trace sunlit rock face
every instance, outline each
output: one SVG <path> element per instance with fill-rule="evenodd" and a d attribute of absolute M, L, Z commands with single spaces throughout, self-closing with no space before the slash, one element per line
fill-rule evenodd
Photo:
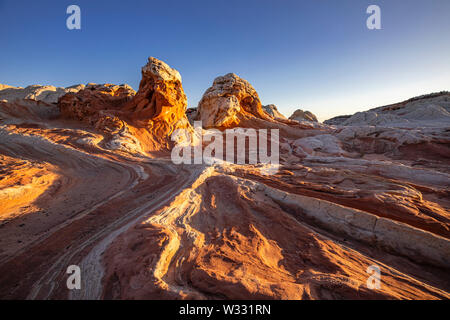
<path fill-rule="evenodd" d="M 351 115 L 344 115 L 340 116 L 334 117 L 333 118 L 326 120 L 323 123 L 327 125 L 339 125 L 341 124 L 351 117 Z"/>
<path fill-rule="evenodd" d="M 450 114 L 450 92 L 440 92 L 417 97 L 398 103 L 373 109 L 363 112 L 359 112 L 351 116 L 336 117 L 326 121 L 326 124 L 337 126 L 333 134 L 343 143 L 344 149 L 363 155 L 371 154 L 384 155 L 390 157 L 407 159 L 416 163 L 427 160 L 432 167 L 434 161 L 448 160 L 450 156 L 449 140 Z"/>
<path fill-rule="evenodd" d="M 122 137 L 125 135 L 135 141 L 140 141 L 139 149 L 150 151 L 168 149 L 172 146 L 171 135 L 176 129 L 192 129 L 185 114 L 187 103 L 187 99 L 184 93 L 179 72 L 156 58 L 150 57 L 147 64 L 142 68 L 142 79 L 137 93 L 128 85 L 118 85 L 106 84 L 102 85 L 90 84 L 85 89 L 75 93 L 69 93 L 60 98 L 58 102 L 62 117 L 89 123 L 97 129 L 116 134 Z M 117 143 L 109 143 L 108 146 L 115 146 Z"/>
<path fill-rule="evenodd" d="M 307 121 L 316 122 L 318 121 L 316 116 L 312 113 L 309 111 L 305 111 L 298 109 L 289 117 L 289 119 L 299 121 Z"/>
<path fill-rule="evenodd" d="M 269 112 L 266 112 L 263 108 L 258 94 L 254 88 L 249 82 L 233 73 L 229 73 L 224 76 L 217 77 L 214 81 L 211 87 L 207 89 L 199 103 L 195 114 L 191 115 L 193 121 L 202 121 L 202 124 L 205 129 L 214 128 L 221 130 L 238 127 L 260 129 L 279 129 L 283 138 L 299 138 L 309 135 L 308 130 L 327 130 L 318 125 L 308 122 L 299 122 L 286 119 L 277 112 L 273 117 L 270 112 L 277 110 L 269 106 Z"/>
<path fill-rule="evenodd" d="M 440 299 L 449 297 L 448 293 L 421 283 L 417 278 L 400 276 L 398 270 L 411 274 L 422 273 L 408 259 L 445 266 L 449 262 L 445 255 L 449 249 L 447 240 L 394 220 L 381 218 L 370 209 L 358 210 L 349 205 L 341 206 L 336 202 L 349 196 L 337 194 L 333 201 L 331 189 L 321 199 L 319 188 L 316 195 L 302 196 L 298 184 L 304 183 L 306 192 L 320 187 L 310 178 L 316 174 L 330 180 L 318 167 L 308 165 L 291 168 L 280 176 L 265 179 L 243 168 L 230 175 L 219 172 L 206 172 L 168 206 L 158 211 L 116 240 L 111 246 L 104 257 L 106 272 L 104 279 L 105 287 L 102 298 L 111 299 L 125 298 L 130 299 L 371 299 Z M 379 291 L 367 288 L 367 269 L 378 261 L 390 262 L 383 266 L 383 285 Z M 344 191 L 346 185 L 338 183 L 339 193 Z M 432 282 L 443 276 L 444 267 Z M 238 178 L 240 174 L 250 179 Z M 290 179 L 299 179 L 297 184 Z M 311 170 L 310 177 L 305 176 Z"/>
<path fill-rule="evenodd" d="M 282 164 L 278 173 L 266 176 L 253 166 L 228 164 L 206 170 L 169 205 L 156 212 L 117 239 L 103 257 L 106 268 L 104 299 L 128 298 L 205 299 L 211 298 L 244 299 L 260 298 L 277 299 L 448 299 L 450 284 L 446 276 L 450 267 L 449 183 L 450 135 L 447 127 L 419 128 L 402 128 L 361 125 L 335 128 L 326 126 L 313 130 L 280 121 L 242 121 L 239 115 L 245 112 L 236 99 L 232 109 L 234 113 L 224 113 L 226 118 L 258 128 L 268 124 L 281 129 L 287 125 L 305 136 L 295 139 L 283 133 L 280 154 Z M 367 288 L 369 266 L 380 266 L 383 277 L 381 289 L 375 290 Z M 221 101 L 228 100 L 215 98 L 210 110 L 220 111 Z M 212 126 L 228 127 L 232 122 L 211 121 Z"/>
<path fill-rule="evenodd" d="M 182 86 L 181 77 L 178 71 L 173 69 L 163 62 L 155 58 L 150 57 L 146 66 L 142 67 L 142 79 L 140 83 L 139 90 L 134 98 L 125 108 L 126 111 L 131 113 L 133 121 L 140 124 L 150 126 L 150 130 L 163 137 L 172 133 L 176 128 L 187 128 L 187 119 L 185 114 L 187 106 L 187 99 Z"/>
<path fill-rule="evenodd" d="M 183 89 L 179 72 L 156 58 L 150 57 L 147 64 L 142 69 L 142 79 L 137 94 L 124 108 L 124 112 L 136 128 L 136 135 L 151 149 L 170 149 L 173 144 L 171 137 L 175 130 L 180 129 L 192 130 L 186 115 L 187 99 Z"/>

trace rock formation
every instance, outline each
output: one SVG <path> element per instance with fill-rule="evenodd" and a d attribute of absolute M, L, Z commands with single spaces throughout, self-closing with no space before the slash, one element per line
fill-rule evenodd
<path fill-rule="evenodd" d="M 185 114 L 187 106 L 187 99 L 183 89 L 179 72 L 171 68 L 163 62 L 155 58 L 149 57 L 147 65 L 142 68 L 142 79 L 140 83 L 139 90 L 133 100 L 125 106 L 124 110 L 131 113 L 131 119 L 142 126 L 146 126 L 157 135 L 161 137 L 170 135 L 175 129 L 188 127 L 188 122 Z"/>
<path fill-rule="evenodd" d="M 41 101 L 46 103 L 51 104 L 57 103 L 58 99 L 65 94 L 70 92 L 75 93 L 81 90 L 86 86 L 80 84 L 72 86 L 65 88 L 50 86 L 32 85 L 25 88 L 19 87 L 14 87 L 0 84 L 0 101 L 5 100 L 9 102 L 13 102 L 19 100 L 30 100 Z"/>
<path fill-rule="evenodd" d="M 325 130 L 321 124 L 310 122 L 299 122 L 286 119 L 280 114 L 274 117 L 263 109 L 257 92 L 249 82 L 232 73 L 223 76 L 217 77 L 214 81 L 211 87 L 207 89 L 200 101 L 195 115 L 192 115 L 192 120 L 197 121 L 202 121 L 203 128 L 207 129 L 214 128 L 221 130 L 237 127 L 261 129 L 278 129 L 282 137 L 295 139 L 309 135 L 308 130 L 314 130 L 323 131 Z M 277 110 L 270 107 L 268 108 L 271 110 Z"/>
<path fill-rule="evenodd" d="M 147 151 L 162 149 L 169 149 L 172 144 L 170 135 L 177 129 L 192 129 L 186 117 L 187 98 L 184 93 L 179 72 L 156 58 L 150 57 L 147 64 L 142 68 L 142 79 L 137 93 L 127 85 L 114 85 L 110 84 L 100 85 L 91 84 L 77 93 L 69 93 L 59 99 L 58 105 L 63 117 L 74 119 L 92 124 L 98 129 L 117 133 L 126 130 L 130 135 L 135 137 Z"/>
<path fill-rule="evenodd" d="M 350 115 L 343 115 L 341 116 L 337 116 L 327 120 L 323 122 L 324 124 L 329 125 L 339 125 L 343 123 L 352 116 Z"/>
<path fill-rule="evenodd" d="M 317 117 L 309 111 L 305 111 L 298 109 L 289 117 L 289 119 L 299 121 L 299 122 L 304 121 L 318 122 Z"/>
<path fill-rule="evenodd" d="M 327 124 L 347 126 L 370 125 L 374 126 L 415 127 L 443 126 L 450 121 L 450 92 L 442 92 L 416 97 L 402 102 L 386 106 L 376 108 L 363 112 L 359 112 L 351 116 L 339 117 L 333 118 L 324 122 Z"/>
<path fill-rule="evenodd" d="M 212 87 L 206 90 L 198 106 L 196 120 L 201 120 L 205 128 L 217 127 L 219 128 L 230 127 L 239 125 L 242 121 L 253 117 L 263 119 L 270 119 L 263 110 L 259 97 L 256 91 L 250 83 L 233 73 L 229 73 L 224 76 L 217 77 L 214 81 Z"/>
<path fill-rule="evenodd" d="M 15 88 L 13 86 L 2 84 L 0 84 L 0 91 L 8 88 Z"/>
<path fill-rule="evenodd" d="M 136 96 L 128 103 L 124 106 L 124 112 L 131 122 L 136 128 L 135 133 L 143 143 L 151 149 L 169 149 L 173 144 L 171 137 L 175 130 L 180 129 L 192 130 L 186 115 L 187 99 L 183 89 L 179 72 L 156 58 L 150 57 L 146 66 L 142 67 L 142 79 Z"/>
<path fill-rule="evenodd" d="M 284 115 L 279 112 L 277 108 L 274 104 L 269 104 L 271 105 L 267 105 L 263 106 L 263 110 L 273 118 L 276 119 L 287 120 L 287 119 Z"/>

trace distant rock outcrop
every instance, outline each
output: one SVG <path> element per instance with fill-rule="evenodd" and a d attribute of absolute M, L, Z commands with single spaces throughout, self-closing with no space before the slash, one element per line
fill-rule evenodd
<path fill-rule="evenodd" d="M 280 119 L 287 120 L 287 119 L 284 115 L 279 112 L 276 105 L 272 104 L 268 105 L 263 106 L 263 110 L 273 118 L 276 119 Z"/>
<path fill-rule="evenodd" d="M 186 115 L 191 125 L 192 125 L 195 117 L 196 117 L 197 113 L 197 108 L 188 108 L 186 111 Z"/>
<path fill-rule="evenodd" d="M 131 98 L 135 95 L 135 91 L 129 86 L 125 84 L 121 85 L 105 84 L 101 85 L 97 84 L 88 84 L 84 89 L 74 93 L 69 93 L 63 96 L 59 99 L 58 104 L 62 116 L 68 118 L 86 122 L 93 124 L 97 123 L 99 119 L 108 112 L 114 115 L 114 111 L 120 111 L 126 102 L 131 100 Z"/>
<path fill-rule="evenodd" d="M 350 115 L 344 115 L 340 116 L 337 116 L 327 120 L 323 122 L 324 124 L 329 125 L 340 125 L 352 116 Z"/>
<path fill-rule="evenodd" d="M 208 88 L 199 103 L 196 120 L 202 120 L 204 128 L 215 127 L 228 127 L 238 125 L 243 119 L 247 119 L 253 117 L 264 119 L 269 119 L 268 115 L 263 111 L 260 99 L 256 91 L 250 83 L 233 73 L 226 74 L 228 75 L 217 77 L 214 81 L 212 87 Z"/>
<path fill-rule="evenodd" d="M 298 109 L 291 115 L 289 119 L 291 120 L 295 120 L 301 122 L 301 121 L 305 121 L 318 122 L 317 118 L 314 114 L 309 111 L 304 111 L 300 109 Z"/>
<path fill-rule="evenodd" d="M 0 91 L 8 88 L 13 88 L 15 87 L 4 84 L 0 84 Z"/>
<path fill-rule="evenodd" d="M 450 124 L 450 92 L 442 92 L 425 95 L 417 97 L 398 103 L 376 108 L 363 112 L 359 112 L 351 116 L 346 116 L 336 117 L 326 121 L 325 124 L 348 126 L 364 126 L 368 125 L 373 126 L 408 127 L 429 127 L 442 126 L 446 124 Z"/>
<path fill-rule="evenodd" d="M 19 87 L 14 87 L 6 85 L 0 85 L 0 101 L 5 100 L 9 102 L 13 102 L 19 100 L 30 100 L 41 101 L 49 104 L 53 104 L 57 103 L 58 99 L 68 93 L 75 93 L 85 88 L 85 86 L 81 84 L 64 88 L 45 85 L 46 86 L 38 85 L 31 85 L 25 88 Z"/>

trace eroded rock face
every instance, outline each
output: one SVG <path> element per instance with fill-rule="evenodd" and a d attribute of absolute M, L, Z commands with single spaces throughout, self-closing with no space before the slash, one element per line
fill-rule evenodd
<path fill-rule="evenodd" d="M 300 109 L 298 109 L 291 115 L 289 119 L 299 121 L 305 121 L 318 122 L 317 118 L 314 114 L 309 111 L 304 111 Z"/>
<path fill-rule="evenodd" d="M 345 121 L 351 117 L 351 115 L 344 115 L 340 116 L 334 117 L 323 122 L 324 124 L 329 125 L 340 125 L 345 122 Z"/>
<path fill-rule="evenodd" d="M 162 149 L 169 149 L 171 145 L 171 134 L 177 129 L 192 129 L 186 116 L 187 99 L 182 87 L 180 73 L 163 62 L 150 56 L 147 63 L 142 69 L 142 79 L 137 94 L 129 85 L 114 85 L 110 84 L 100 85 L 88 85 L 85 89 L 75 93 L 69 93 L 60 98 L 58 104 L 63 117 L 77 120 L 89 123 L 101 131 L 122 133 L 125 127 L 129 135 L 134 137 L 150 150 Z"/>
<path fill-rule="evenodd" d="M 212 87 L 208 88 L 199 103 L 196 120 L 201 120 L 205 128 L 216 127 L 229 127 L 238 125 L 244 119 L 254 117 L 262 119 L 270 119 L 263 110 L 259 97 L 256 91 L 250 83 L 233 73 L 226 74 L 228 75 L 217 77 L 214 81 Z"/>
<path fill-rule="evenodd" d="M 182 86 L 181 77 L 178 71 L 170 67 L 165 63 L 155 58 L 149 57 L 147 65 L 142 68 L 142 79 L 140 83 L 139 90 L 133 100 L 125 106 L 125 111 L 130 112 L 133 121 L 144 126 L 149 125 L 160 136 L 170 135 L 176 128 L 185 128 L 189 125 L 186 116 L 187 99 Z"/>
<path fill-rule="evenodd" d="M 0 84 L 0 91 L 8 88 L 15 88 L 12 86 L 4 84 Z"/>
<path fill-rule="evenodd" d="M 276 105 L 272 104 L 268 105 L 263 106 L 263 110 L 273 118 L 276 119 L 280 119 L 287 120 L 287 119 L 284 115 L 279 112 Z"/>
<path fill-rule="evenodd" d="M 404 272 L 407 262 L 387 252 L 408 256 L 415 261 L 425 261 L 439 265 L 448 265 L 449 242 L 445 239 L 396 221 L 382 218 L 368 209 L 366 193 L 352 197 L 353 189 L 347 187 L 349 180 L 361 183 L 361 175 L 350 175 L 346 168 L 332 172 L 329 167 L 308 166 L 288 167 L 281 176 L 261 178 L 244 168 L 233 174 L 251 177 L 252 181 L 221 173 L 206 172 L 168 206 L 156 212 L 145 221 L 131 228 L 114 242 L 104 256 L 105 274 L 104 280 L 105 288 L 103 299 L 202 299 L 215 298 L 238 299 L 366 299 L 442 299 L 450 295 L 432 287 L 428 290 L 414 277 L 398 278 L 398 270 Z M 386 259 L 391 265 L 383 265 L 383 285 L 381 290 L 372 290 L 366 287 L 367 267 L 377 263 L 379 246 L 384 249 L 381 260 Z M 321 189 L 320 178 L 332 181 L 337 184 L 337 191 Z M 351 202 L 365 201 L 365 211 L 351 208 Z M 419 270 L 410 264 L 407 268 L 413 274 Z M 338 201 L 348 201 L 345 206 L 338 205 Z M 254 182 L 260 179 L 265 183 Z"/>
<path fill-rule="evenodd" d="M 29 121 L 45 121 L 52 118 L 58 117 L 59 113 L 59 108 L 55 105 L 46 103 L 44 102 L 27 99 L 25 100 L 16 100 L 12 102 L 0 101 L 0 123 L 5 124 L 21 123 Z"/>
<path fill-rule="evenodd" d="M 94 84 L 88 84 L 86 88 L 76 93 L 69 93 L 63 96 L 59 99 L 58 104 L 62 116 L 68 118 L 89 123 L 95 125 L 102 116 L 108 114 L 114 114 L 114 112 L 120 112 L 126 102 L 130 101 L 135 94 L 135 91 L 129 86 L 125 84 L 121 85 L 106 84 L 102 85 Z"/>

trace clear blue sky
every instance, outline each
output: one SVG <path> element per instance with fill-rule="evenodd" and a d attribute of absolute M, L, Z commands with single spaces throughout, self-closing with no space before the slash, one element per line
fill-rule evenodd
<path fill-rule="evenodd" d="M 145 63 L 148 56 L 158 57 L 180 71 L 190 107 L 196 107 L 198 102 L 215 77 L 232 71 L 251 82 L 259 93 L 263 104 L 276 104 L 287 117 L 297 108 L 310 110 L 322 120 L 341 114 L 348 114 L 433 91 L 450 90 L 450 0 L 370 0 L 312 0 L 308 1 L 260 0 L 224 0 L 142 1 L 65 0 L 44 1 L 0 0 L 0 83 L 18 86 L 34 84 L 47 84 L 62 86 L 91 82 L 127 83 L 137 89 L 140 79 L 140 69 Z M 366 25 L 366 8 L 371 4 L 380 5 L 382 13 L 382 30 L 367 30 Z M 79 32 L 66 29 L 66 9 L 72 3 L 81 7 L 82 28 Z"/>

